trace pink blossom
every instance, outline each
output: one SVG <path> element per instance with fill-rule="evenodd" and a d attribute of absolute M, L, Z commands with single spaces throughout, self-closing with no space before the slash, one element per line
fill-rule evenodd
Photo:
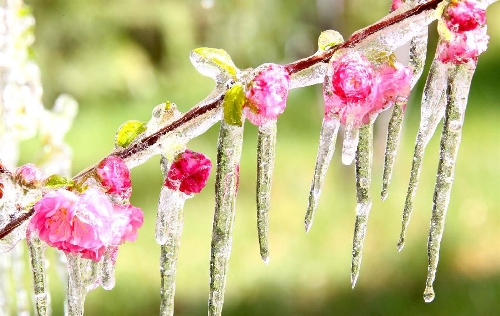
<path fill-rule="evenodd" d="M 379 85 L 378 87 L 379 95 L 377 104 L 374 110 L 379 112 L 389 107 L 397 102 L 405 102 L 409 96 L 411 87 L 410 83 L 412 76 L 412 72 L 410 67 L 405 66 L 398 62 L 395 62 L 394 65 L 387 64 L 381 65 L 377 71 L 379 79 Z"/>
<path fill-rule="evenodd" d="M 116 194 L 123 198 L 127 199 L 130 198 L 132 191 L 131 185 L 130 172 L 125 163 L 121 158 L 114 156 L 108 156 L 100 162 L 96 169 L 97 174 L 100 180 L 102 185 L 107 189 L 107 193 Z"/>
<path fill-rule="evenodd" d="M 80 197 L 74 193 L 63 189 L 49 192 L 34 205 L 35 213 L 30 222 L 30 230 L 37 230 L 40 239 L 44 241 L 50 246 L 55 247 L 65 252 L 77 253 L 81 253 L 83 258 L 91 259 L 95 261 L 99 261 L 104 253 L 106 247 L 111 241 L 112 235 L 110 229 L 110 221 L 113 208 L 111 203 L 104 193 L 97 189 L 89 189 Z"/>
<path fill-rule="evenodd" d="M 451 31 L 451 38 L 443 37 L 439 43 L 437 50 L 437 55 L 439 60 L 444 63 L 464 64 L 470 62 L 476 63 L 479 55 L 486 50 L 489 37 L 486 33 L 486 18 L 485 9 L 480 7 L 479 3 L 475 1 L 452 1 L 448 7 L 443 17 L 446 27 Z"/>
<path fill-rule="evenodd" d="M 80 197 L 74 193 L 64 189 L 49 192 L 34 205 L 35 213 L 29 224 L 29 231 L 38 231 L 39 238 L 44 241 L 50 246 L 55 247 L 67 253 L 80 253 L 82 257 L 96 261 L 100 261 L 107 247 L 116 246 L 126 241 L 134 241 L 137 236 L 137 229 L 141 227 L 143 222 L 143 213 L 139 208 L 129 205 L 113 205 L 104 192 L 95 188 L 89 188 Z"/>
<path fill-rule="evenodd" d="M 441 62 L 446 63 L 462 64 L 470 62 L 476 63 L 479 55 L 483 52 L 486 51 L 489 37 L 486 33 L 486 29 L 485 28 L 460 34 L 456 34 L 452 41 L 441 40 L 437 49 L 438 58 Z"/>
<path fill-rule="evenodd" d="M 120 205 L 116 204 L 113 205 L 114 209 L 113 220 L 111 226 L 111 231 L 113 232 L 113 236 L 112 245 L 118 245 L 123 243 L 126 241 L 132 242 L 136 240 L 138 232 L 136 231 L 142 226 L 144 219 L 144 215 L 140 208 L 138 208 L 129 204 L 125 205 Z"/>
<path fill-rule="evenodd" d="M 480 7 L 477 1 L 465 1 L 453 2 L 453 0 L 446 10 L 446 16 L 445 21 L 447 26 L 452 32 L 456 32 L 461 33 L 474 30 L 486 24 L 486 13 L 485 9 Z"/>
<path fill-rule="evenodd" d="M 203 154 L 187 150 L 186 151 L 178 155 L 170 168 L 164 183 L 165 186 L 173 190 L 178 190 L 186 194 L 199 193 L 206 184 L 211 170 L 211 160 Z"/>
<path fill-rule="evenodd" d="M 331 67 L 332 75 L 327 77 L 324 84 L 323 91 L 325 106 L 325 116 L 328 118 L 338 117 L 342 124 L 351 123 L 358 127 L 362 124 L 369 121 L 369 115 L 372 111 L 378 96 L 378 89 L 377 91 L 378 79 L 375 70 L 369 60 L 358 52 L 350 51 L 330 63 Z"/>
<path fill-rule="evenodd" d="M 392 3 L 391 7 L 391 11 L 395 11 L 396 10 L 403 5 L 403 1 L 401 0 L 393 0 Z"/>
<path fill-rule="evenodd" d="M 271 120 L 276 120 L 279 114 L 283 113 L 286 106 L 286 102 L 290 85 L 290 77 L 288 71 L 282 66 L 274 64 L 265 64 L 261 69 L 257 69 L 258 74 L 247 87 L 246 94 L 246 101 L 243 110 L 248 120 L 254 124 L 260 126 Z"/>
<path fill-rule="evenodd" d="M 24 165 L 17 168 L 15 172 L 15 178 L 17 182 L 26 187 L 38 187 L 41 183 L 42 177 L 42 173 L 33 163 L 29 163 Z"/>

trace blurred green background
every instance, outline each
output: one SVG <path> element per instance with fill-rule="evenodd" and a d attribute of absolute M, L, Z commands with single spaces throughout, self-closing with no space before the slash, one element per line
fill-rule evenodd
<path fill-rule="evenodd" d="M 381 182 L 384 141 L 387 121 L 382 118 L 377 125 L 372 189 L 374 198 L 360 276 L 355 290 L 350 289 L 350 261 L 355 209 L 354 168 L 341 165 L 338 147 L 331 166 L 313 227 L 307 235 L 304 231 L 303 221 L 314 164 L 322 113 L 321 87 L 317 86 L 291 91 L 287 110 L 280 119 L 271 216 L 271 260 L 268 267 L 260 260 L 257 241 L 254 196 L 256 173 L 256 129 L 247 123 L 241 170 L 241 177 L 224 315 L 494 315 L 500 310 L 500 110 L 500 82 L 498 75 L 500 68 L 500 5 L 494 4 L 488 10 L 490 48 L 481 56 L 471 90 L 466 121 L 435 286 L 436 298 L 432 304 L 424 303 L 422 297 L 427 269 L 426 245 L 440 138 L 435 136 L 427 152 L 418 195 L 405 249 L 399 254 L 396 247 L 418 121 L 421 81 L 409 106 L 404 134 L 388 199 L 383 203 L 378 199 Z M 387 13 L 391 1 L 345 0 L 288 1 L 282 0 L 223 1 L 219 0 L 107 0 L 41 0 L 30 2 L 37 22 L 35 52 L 42 71 L 45 103 L 49 107 L 59 93 L 70 93 L 80 102 L 80 112 L 67 139 L 74 150 L 74 174 L 98 161 L 112 150 L 115 130 L 126 120 L 135 119 L 147 121 L 154 106 L 169 99 L 185 111 L 207 95 L 213 87 L 211 79 L 200 76 L 189 62 L 189 51 L 201 45 L 226 49 L 239 68 L 254 67 L 265 62 L 287 63 L 314 53 L 319 32 L 326 29 L 338 29 L 346 38 L 354 31 L 376 21 Z M 117 285 L 112 291 L 96 290 L 87 295 L 85 315 L 156 315 L 159 311 L 159 247 L 154 240 L 156 204 L 161 182 L 159 158 L 133 170 L 133 203 L 145 211 L 145 222 L 137 241 L 121 246 L 117 266 Z M 208 292 L 210 241 L 214 199 L 212 175 L 206 189 L 186 204 L 184 229 L 177 274 L 176 315 L 205 315 Z M 214 160 L 218 130 L 217 126 L 190 144 L 192 149 L 204 152 Z M 63 294 L 51 269 L 52 303 L 55 315 L 62 315 Z M 35 142 L 31 140 L 23 148 L 23 161 L 31 161 Z M 434 26 L 429 52 L 432 57 L 435 47 Z"/>

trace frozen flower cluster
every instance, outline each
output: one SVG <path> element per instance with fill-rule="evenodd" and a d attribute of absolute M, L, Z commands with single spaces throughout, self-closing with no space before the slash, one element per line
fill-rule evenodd
<path fill-rule="evenodd" d="M 82 257 L 96 261 L 100 261 L 107 247 L 120 245 L 126 241 L 134 241 L 137 237 L 137 229 L 143 225 L 143 214 L 140 208 L 131 205 L 128 201 L 131 191 L 130 174 L 123 161 L 117 157 L 109 156 L 98 165 L 96 172 L 106 192 L 102 188 L 90 187 L 80 194 L 62 188 L 48 192 L 34 206 L 35 213 L 31 220 L 28 228 L 29 232 L 37 231 L 40 239 L 44 241 L 50 246 L 55 247 L 67 253 L 79 253 Z M 128 198 L 119 203 L 114 203 L 106 193 L 119 195 Z"/>
<path fill-rule="evenodd" d="M 203 189 L 207 182 L 212 166 L 210 159 L 201 153 L 194 152 L 188 149 L 179 154 L 171 165 L 164 183 L 165 186 L 173 190 L 178 190 L 187 195 L 198 193 Z"/>
<path fill-rule="evenodd" d="M 246 117 L 251 123 L 260 126 L 269 121 L 276 120 L 279 115 L 284 111 L 290 87 L 290 77 L 288 71 L 282 66 L 275 64 L 265 64 L 260 68 L 256 69 L 257 75 L 247 86 L 246 93 L 246 101 L 243 110 Z"/>
<path fill-rule="evenodd" d="M 331 60 L 331 66 L 323 87 L 323 92 L 325 104 L 325 117 L 329 119 L 338 118 L 342 124 L 357 127 L 369 123 L 371 117 L 386 109 L 397 102 L 404 102 L 408 97 L 410 90 L 410 81 L 412 74 L 411 69 L 397 62 L 374 65 L 361 53 L 354 51 L 349 51 Z"/>
<path fill-rule="evenodd" d="M 476 63 L 479 55 L 487 49 L 489 37 L 486 33 L 486 10 L 476 1 L 470 0 L 464 1 L 452 1 L 444 12 L 443 17 L 444 27 L 450 34 L 444 36 L 440 42 L 437 51 L 439 60 L 445 63 L 463 64 L 471 61 Z"/>

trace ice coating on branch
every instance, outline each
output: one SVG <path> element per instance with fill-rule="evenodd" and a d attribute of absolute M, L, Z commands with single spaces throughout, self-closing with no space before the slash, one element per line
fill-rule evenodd
<path fill-rule="evenodd" d="M 425 302 L 431 302 L 434 298 L 433 283 L 435 279 L 439 257 L 440 245 L 444 230 L 446 213 L 448 208 L 454 177 L 457 156 L 460 143 L 470 85 L 475 69 L 475 65 L 470 63 L 462 65 L 455 66 L 453 70 L 449 72 L 448 77 L 447 93 L 448 97 L 440 147 L 440 156 L 436 178 L 436 183 L 434 192 L 432 214 L 428 242 L 428 271 L 424 296 Z"/>
<path fill-rule="evenodd" d="M 311 185 L 307 209 L 305 219 L 305 229 L 307 233 L 310 229 L 313 222 L 315 212 L 319 202 L 319 198 L 325 181 L 328 168 L 334 153 L 335 145 L 338 132 L 340 125 L 340 121 L 336 118 L 325 118 L 323 120 L 320 135 L 318 150 L 313 179 Z"/>
<path fill-rule="evenodd" d="M 168 174 L 164 182 L 165 186 L 173 190 L 178 190 L 188 195 L 200 192 L 206 184 L 212 167 L 210 159 L 201 153 L 194 152 L 188 149 L 178 155 L 170 167 Z"/>
<path fill-rule="evenodd" d="M 298 72 L 294 73 L 290 77 L 290 89 L 293 89 L 323 83 L 325 75 L 327 71 L 328 67 L 328 63 L 318 63 L 314 65 Z"/>
<path fill-rule="evenodd" d="M 243 111 L 247 119 L 254 124 L 260 126 L 272 120 L 276 120 L 286 107 L 286 102 L 290 85 L 290 77 L 288 72 L 285 67 L 275 64 L 265 64 L 255 70 L 256 76 L 246 87 L 245 91 L 246 101 L 243 107 Z"/>
<path fill-rule="evenodd" d="M 217 315 L 221 315 L 224 299 L 224 295 L 232 243 L 232 233 L 234 225 L 235 212 L 238 176 L 238 168 L 241 156 L 241 152 L 243 139 L 243 127 L 228 124 L 223 120 L 221 124 L 218 144 L 217 169 L 215 185 L 215 211 L 213 225 L 211 247 L 210 274 L 210 291 L 208 303 L 209 311 L 209 315 L 213 316 Z"/>
<path fill-rule="evenodd" d="M 261 257 L 267 265 L 269 261 L 269 214 L 271 198 L 271 189 L 275 158 L 276 144 L 277 122 L 275 121 L 270 121 L 259 127 L 257 151 L 257 182 L 256 191 L 257 213 L 257 226 Z"/>
<path fill-rule="evenodd" d="M 131 181 L 130 176 L 130 172 L 124 161 L 120 158 L 115 156 L 108 156 L 101 161 L 96 168 L 96 172 L 99 179 L 104 188 L 106 188 L 108 194 L 115 194 L 119 196 L 124 199 L 130 198 L 132 191 Z"/>
<path fill-rule="evenodd" d="M 365 237 L 367 229 L 368 217 L 372 205 L 371 198 L 371 173 L 373 154 L 373 124 L 367 124 L 360 128 L 360 133 L 359 142 L 356 154 L 356 195 L 357 199 L 356 218 L 353 241 L 351 271 L 351 287 L 355 287 L 359 274 Z"/>
<path fill-rule="evenodd" d="M 422 13 L 408 17 L 399 22 L 388 27 L 381 31 L 369 36 L 354 47 L 356 49 L 366 53 L 373 50 L 392 52 L 397 48 L 403 45 L 422 32 L 430 23 L 439 18 L 440 11 L 439 7 L 436 9 L 430 9 L 422 12 Z M 394 12 L 389 14 L 378 22 L 387 20 L 405 10 L 411 7 L 404 3 L 399 9 Z M 351 37 L 356 37 L 366 31 L 366 27 L 354 33 Z"/>

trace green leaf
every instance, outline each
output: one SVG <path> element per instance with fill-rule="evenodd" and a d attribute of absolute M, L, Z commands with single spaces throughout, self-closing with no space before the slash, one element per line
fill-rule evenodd
<path fill-rule="evenodd" d="M 51 189 L 55 189 L 63 187 L 73 187 L 74 185 L 74 181 L 70 178 L 65 177 L 55 174 L 50 176 L 44 181 L 44 187 Z"/>
<path fill-rule="evenodd" d="M 191 51 L 190 57 L 191 61 L 196 69 L 202 74 L 210 77 L 216 79 L 220 74 L 224 73 L 235 79 L 238 68 L 234 64 L 229 54 L 225 51 L 221 49 L 202 47 L 201 48 L 197 48 Z"/>
<path fill-rule="evenodd" d="M 138 121 L 131 120 L 126 122 L 122 124 L 118 130 L 115 138 L 115 142 L 116 146 L 121 147 L 126 147 L 139 135 L 146 131 L 146 123 Z"/>
<path fill-rule="evenodd" d="M 338 32 L 333 30 L 326 30 L 321 33 L 318 40 L 318 46 L 320 50 L 326 50 L 330 48 L 331 47 L 335 46 L 344 42 L 343 36 Z"/>
<path fill-rule="evenodd" d="M 245 102 L 245 94 L 241 83 L 235 83 L 226 93 L 223 102 L 223 109 L 224 119 L 228 124 L 233 125 L 242 126 L 242 112 L 243 106 Z"/>

